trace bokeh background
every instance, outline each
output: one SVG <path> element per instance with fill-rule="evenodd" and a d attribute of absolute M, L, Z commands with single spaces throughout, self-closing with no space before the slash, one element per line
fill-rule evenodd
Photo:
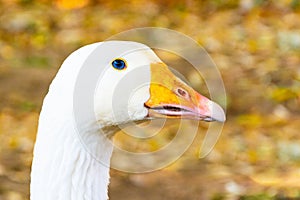
<path fill-rule="evenodd" d="M 83 45 L 104 40 L 114 34 L 133 28 L 153 26 L 168 28 L 179 31 L 193 38 L 207 50 L 217 65 L 222 75 L 227 92 L 227 119 L 221 136 L 213 151 L 205 159 L 198 159 L 200 135 L 184 156 L 171 166 L 156 172 L 145 174 L 129 174 L 111 170 L 110 200 L 125 199 L 135 200 L 160 199 L 171 199 L 175 200 L 188 199 L 220 200 L 227 199 L 253 200 L 276 199 L 300 199 L 300 0 L 294 0 L 223 0 L 182 1 L 164 0 L 130 0 L 124 1 L 86 0 L 69 1 L 65 0 L 48 1 L 22 0 L 1 0 L 0 6 L 0 200 L 16 200 L 29 199 L 30 168 L 39 112 L 41 107 L 43 97 L 47 92 L 48 86 L 62 62 L 71 52 Z M 167 138 L 156 139 L 149 143 L 147 147 L 156 148 Z M 176 130 L 176 124 L 171 122 L 165 130 L 167 136 Z M 193 75 L 183 71 L 200 92 L 202 86 L 194 81 Z M 208 126 L 201 122 L 200 129 L 204 129 Z"/>

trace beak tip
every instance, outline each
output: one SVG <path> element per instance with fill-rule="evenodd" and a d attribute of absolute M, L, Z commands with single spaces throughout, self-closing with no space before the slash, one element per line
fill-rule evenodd
<path fill-rule="evenodd" d="M 212 102 L 211 107 L 211 112 L 212 112 L 211 116 L 215 121 L 224 122 L 226 121 L 226 116 L 224 111 L 222 107 L 216 103 Z"/>

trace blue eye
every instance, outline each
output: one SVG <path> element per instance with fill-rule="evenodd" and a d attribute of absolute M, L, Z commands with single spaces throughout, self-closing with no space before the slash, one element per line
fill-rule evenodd
<path fill-rule="evenodd" d="M 127 67 L 125 61 L 121 59 L 115 59 L 112 63 L 112 65 L 115 69 L 119 70 L 123 70 L 124 69 Z"/>

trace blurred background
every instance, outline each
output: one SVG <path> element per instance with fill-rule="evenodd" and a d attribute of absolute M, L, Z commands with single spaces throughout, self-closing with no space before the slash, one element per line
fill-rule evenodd
<path fill-rule="evenodd" d="M 300 11 L 300 0 L 279 0 L 275 1 L 253 0 L 211 0 L 187 1 L 131 0 L 124 1 L 86 0 L 69 1 L 65 0 L 48 1 L 22 0 L 0 1 L 0 200 L 18 200 L 29 199 L 30 168 L 39 112 L 49 84 L 63 61 L 71 52 L 84 45 L 104 40 L 114 34 L 133 28 L 153 26 L 169 28 L 183 33 L 193 38 L 207 50 L 217 65 L 222 75 L 227 92 L 227 119 L 221 136 L 213 151 L 205 159 L 198 159 L 199 145 L 202 139 L 201 133 L 184 156 L 171 166 L 156 172 L 145 174 L 127 174 L 112 169 L 110 191 L 111 200 L 124 199 L 136 200 L 161 199 L 185 200 L 190 199 L 218 200 L 229 199 L 251 200 L 270 199 L 300 199 Z M 177 129 L 173 122 L 164 130 L 167 136 Z M 154 149 L 161 146 L 157 138 L 146 146 Z M 188 74 L 189 79 L 193 84 L 193 73 L 182 72 Z M 200 129 L 205 129 L 207 125 L 201 122 Z"/>

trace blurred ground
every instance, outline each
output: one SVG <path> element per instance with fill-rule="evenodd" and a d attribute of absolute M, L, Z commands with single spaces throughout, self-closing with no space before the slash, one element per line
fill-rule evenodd
<path fill-rule="evenodd" d="M 300 21 L 300 1 L 294 0 L 264 1 L 260 0 L 194 1 L 139 1 L 135 0 L 120 2 L 89 0 L 80 0 L 75 4 L 70 1 L 60 0 L 54 1 L 13 0 L 0 2 L 0 178 L 0 200 L 11 200 L 28 199 L 29 189 L 29 175 L 38 116 L 42 101 L 51 80 L 62 62 L 68 54 L 83 45 L 103 40 L 116 33 L 132 28 L 150 26 L 159 26 L 173 29 L 189 35 L 205 48 L 210 54 L 219 68 L 224 80 L 228 97 L 228 118 L 219 141 L 211 154 L 204 159 L 197 160 L 198 147 L 202 139 L 200 134 L 184 157 L 168 168 L 154 173 L 135 175 L 112 171 L 110 194 L 112 200 L 121 199 L 137 200 L 142 199 L 210 199 L 214 200 L 231 199 L 251 200 L 270 199 L 300 199 Z M 201 124 L 202 130 L 206 127 L 205 123 Z"/>

